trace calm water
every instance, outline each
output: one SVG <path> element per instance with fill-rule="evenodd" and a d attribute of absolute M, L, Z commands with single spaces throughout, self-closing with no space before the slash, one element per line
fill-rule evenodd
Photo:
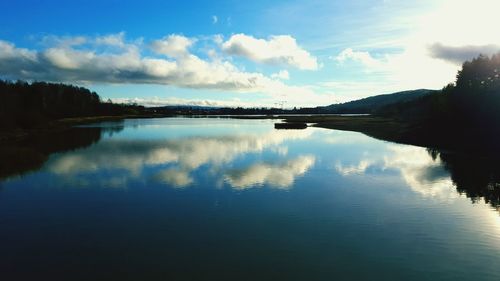
<path fill-rule="evenodd" d="M 304 130 L 274 130 L 271 120 L 187 119 L 176 118 L 135 120 L 82 127 L 63 133 L 2 147 L 0 182 L 0 280 L 496 280 L 500 280 L 500 227 L 498 165 L 495 161 L 379 141 L 358 133 L 312 128 Z"/>

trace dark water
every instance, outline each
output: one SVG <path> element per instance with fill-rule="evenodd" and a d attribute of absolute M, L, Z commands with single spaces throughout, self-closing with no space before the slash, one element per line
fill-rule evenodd
<path fill-rule="evenodd" d="M 0 151 L 0 280 L 500 280 L 500 258 L 499 165 L 495 160 L 379 141 L 357 133 L 311 128 L 304 130 L 274 130 L 272 120 L 189 119 L 148 119 L 97 124 L 50 136 L 43 136 L 14 145 L 3 145 Z"/>

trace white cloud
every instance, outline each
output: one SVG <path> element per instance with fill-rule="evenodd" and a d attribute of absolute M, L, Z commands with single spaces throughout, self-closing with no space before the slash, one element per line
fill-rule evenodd
<path fill-rule="evenodd" d="M 0 63 L 4 62 L 8 60 L 21 60 L 34 61 L 37 59 L 36 52 L 27 49 L 21 48 L 16 48 L 15 45 L 9 42 L 0 40 Z"/>
<path fill-rule="evenodd" d="M 233 187 L 237 189 L 245 189 L 268 184 L 273 187 L 282 188 L 289 188 L 294 182 L 296 177 L 304 174 L 315 164 L 315 157 L 311 155 L 304 155 L 286 162 L 277 164 L 259 163 L 242 170 L 234 170 L 225 174 L 225 180 Z"/>
<path fill-rule="evenodd" d="M 287 70 L 282 70 L 280 71 L 272 74 L 271 77 L 274 78 L 280 79 L 287 80 L 290 78 L 289 73 Z"/>
<path fill-rule="evenodd" d="M 49 48 L 42 53 L 42 57 L 44 58 L 54 66 L 58 68 L 72 70 L 80 68 L 85 62 L 93 59 L 95 55 L 91 52 L 74 51 L 74 50 L 66 48 Z"/>
<path fill-rule="evenodd" d="M 349 41 L 348 48 L 343 48 L 332 57 L 339 62 L 344 62 L 335 70 L 340 71 L 344 70 L 368 73 L 377 82 L 372 89 L 365 90 L 366 86 L 361 83 L 359 89 L 352 87 L 357 97 L 365 97 L 373 94 L 386 92 L 423 88 L 440 89 L 448 83 L 453 82 L 456 74 L 463 62 L 476 56 L 480 53 L 490 54 L 499 50 L 500 42 L 500 37 L 496 36 L 500 22 L 497 12 L 500 8 L 500 2 L 496 0 L 458 1 L 451 0 L 434 1 L 430 9 L 408 16 L 402 16 L 399 12 L 395 18 L 389 17 L 387 21 L 398 19 L 395 23 L 387 26 L 390 30 L 379 32 L 365 38 Z M 404 26 L 408 26 L 408 31 L 401 34 L 391 34 L 395 26 Z M 389 40 L 377 40 L 373 45 L 373 40 L 368 38 L 378 38 L 381 34 L 390 36 Z M 350 76 L 349 80 L 345 79 L 353 85 L 364 78 Z M 349 92 L 339 88 L 334 92 L 349 96 Z M 384 24 L 379 21 L 375 25 Z M 374 56 L 375 52 L 382 55 Z"/>
<path fill-rule="evenodd" d="M 334 58 L 337 62 L 343 63 L 346 61 L 351 60 L 362 63 L 362 64 L 370 67 L 374 67 L 379 65 L 382 63 L 381 62 L 371 56 L 369 52 L 359 51 L 355 51 L 351 48 L 346 48 L 338 55 Z"/>
<path fill-rule="evenodd" d="M 299 46 L 297 44 L 296 39 L 289 35 L 270 36 L 268 39 L 258 39 L 252 36 L 241 34 L 235 34 L 222 44 L 222 48 L 226 53 L 244 57 L 256 62 L 267 64 L 283 65 L 304 70 L 314 70 L 318 69 L 317 58 L 313 56 L 308 52 Z"/>
<path fill-rule="evenodd" d="M 287 85 L 282 82 L 258 72 L 248 72 L 240 70 L 229 61 L 219 58 L 206 60 L 190 53 L 188 49 L 193 45 L 196 40 L 178 35 L 171 35 L 152 43 L 153 49 L 160 54 L 169 56 L 171 58 L 142 56 L 141 51 L 142 42 L 125 42 L 122 32 L 121 34 L 101 37 L 89 41 L 113 47 L 113 52 L 89 46 L 80 46 L 76 48 L 69 45 L 63 46 L 50 47 L 43 50 L 31 50 L 19 48 L 8 42 L 0 41 L 0 75 L 12 79 L 43 80 L 50 81 L 76 83 L 126 83 L 171 85 L 179 87 L 202 89 L 211 89 L 238 92 L 257 92 L 267 94 L 271 96 L 286 93 L 298 100 L 314 95 L 313 91 L 305 87 Z"/>
<path fill-rule="evenodd" d="M 187 55 L 189 53 L 188 49 L 194 44 L 195 40 L 179 35 L 170 35 L 158 40 L 153 41 L 151 45 L 153 50 L 157 53 L 168 56 L 173 58 Z"/>
<path fill-rule="evenodd" d="M 221 45 L 223 43 L 224 39 L 223 35 L 219 34 L 214 35 L 212 36 L 212 40 L 218 45 Z"/>
<path fill-rule="evenodd" d="M 341 63 L 342 68 L 350 61 L 362 64 L 361 70 L 365 72 L 373 78 L 378 78 L 376 84 L 380 84 L 379 88 L 374 88 L 378 93 L 389 90 L 397 91 L 426 88 L 433 89 L 438 89 L 453 81 L 458 69 L 456 65 L 443 60 L 430 57 L 428 54 L 427 46 L 416 45 L 406 48 L 402 53 L 388 54 L 379 59 L 374 58 L 369 52 L 356 51 L 350 48 L 345 49 L 334 58 Z M 362 90 L 364 84 L 360 82 L 358 92 Z M 348 84 L 355 85 L 358 81 L 354 79 Z M 365 97 L 375 93 L 372 92 L 362 95 Z M 352 87 L 354 91 L 356 87 Z"/>
<path fill-rule="evenodd" d="M 195 106 L 218 107 L 262 107 L 263 104 L 256 102 L 245 102 L 238 99 L 224 100 L 202 99 L 187 99 L 175 97 L 165 98 L 156 97 L 148 98 L 142 98 L 137 97 L 133 98 L 112 98 L 112 102 L 117 103 L 132 104 L 134 103 L 150 107 L 167 106 L 177 106 L 181 105 L 188 106 Z"/>
<path fill-rule="evenodd" d="M 125 42 L 125 32 L 121 32 L 117 34 L 112 34 L 104 36 L 99 36 L 95 38 L 95 43 L 101 45 L 106 45 L 111 46 L 122 47 L 126 45 Z"/>

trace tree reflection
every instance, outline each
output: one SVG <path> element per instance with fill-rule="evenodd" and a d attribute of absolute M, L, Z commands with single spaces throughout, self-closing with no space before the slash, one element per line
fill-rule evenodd
<path fill-rule="evenodd" d="M 72 128 L 62 131 L 43 134 L 33 136 L 14 143 L 4 143 L 0 148 L 0 179 L 6 179 L 15 176 L 23 175 L 31 171 L 37 170 L 41 168 L 43 164 L 47 161 L 50 155 L 57 152 L 65 152 L 86 147 L 98 142 L 103 134 L 108 132 L 108 130 L 100 127 L 83 127 L 79 128 Z M 123 126 L 120 127 L 116 126 L 112 128 L 112 132 L 115 133 L 123 128 Z"/>
<path fill-rule="evenodd" d="M 442 161 L 445 168 L 450 174 L 451 179 L 455 185 L 458 192 L 464 194 L 474 202 L 477 202 L 482 199 L 500 211 L 500 163 L 496 159 L 488 157 L 484 157 L 467 154 L 454 153 L 441 151 L 434 149 L 428 149 L 429 154 L 434 158 L 439 157 Z"/>

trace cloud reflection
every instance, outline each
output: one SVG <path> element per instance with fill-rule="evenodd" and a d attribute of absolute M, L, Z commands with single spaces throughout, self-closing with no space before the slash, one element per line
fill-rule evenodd
<path fill-rule="evenodd" d="M 161 182 L 169 184 L 175 187 L 183 188 L 193 183 L 193 179 L 190 177 L 189 172 L 173 168 L 171 169 L 167 169 L 160 172 L 156 174 L 155 178 Z"/>
<path fill-rule="evenodd" d="M 366 160 L 362 160 L 356 165 L 345 166 L 338 162 L 335 166 L 335 170 L 341 174 L 341 175 L 346 176 L 354 174 L 364 174 L 369 167 L 373 164 L 372 161 Z"/>
<path fill-rule="evenodd" d="M 277 152 L 282 157 L 286 156 L 288 149 L 284 144 L 285 141 L 304 139 L 310 136 L 312 132 L 310 130 L 286 131 L 271 130 L 263 133 L 216 136 L 188 137 L 174 139 L 156 140 L 128 140 L 117 138 L 106 139 L 89 148 L 74 151 L 55 155 L 47 162 L 46 168 L 49 172 L 63 176 L 68 176 L 110 170 L 116 172 L 127 172 L 130 178 L 137 178 L 142 176 L 146 167 L 152 168 L 159 167 L 164 168 L 153 176 L 153 180 L 177 187 L 184 187 L 193 184 L 194 180 L 189 173 L 207 164 L 213 170 L 222 170 L 223 166 L 232 162 L 239 156 L 250 153 L 261 153 L 266 150 Z M 273 176 L 272 182 L 276 182 L 280 186 L 286 185 L 283 179 L 278 181 L 278 176 Z M 298 169 L 290 162 L 293 167 L 285 167 Z M 286 178 L 291 176 L 286 174 Z"/>
<path fill-rule="evenodd" d="M 395 170 L 399 172 L 406 183 L 413 191 L 426 197 L 430 197 L 442 199 L 448 199 L 460 197 L 455 188 L 449 174 L 445 169 L 443 164 L 439 158 L 434 159 L 425 148 L 404 145 L 390 144 L 387 147 L 387 152 L 377 158 L 372 155 L 368 158 L 361 159 L 357 164 L 351 165 L 344 165 L 339 162 L 335 165 L 335 170 L 340 174 L 344 176 L 364 175 L 369 168 L 373 168 L 380 171 L 389 170 Z"/>
<path fill-rule="evenodd" d="M 293 184 L 296 177 L 304 174 L 315 164 L 315 157 L 311 155 L 304 155 L 283 163 L 275 164 L 261 163 L 255 164 L 245 169 L 229 171 L 225 176 L 225 180 L 232 186 L 237 189 L 245 189 L 268 184 L 273 187 L 284 189 L 288 188 Z"/>
<path fill-rule="evenodd" d="M 456 190 L 448 172 L 444 169 L 443 164 L 439 158 L 433 159 L 429 154 L 425 148 L 396 145 L 391 145 L 388 148 L 392 155 L 385 157 L 384 162 L 385 167 L 399 170 L 403 178 L 413 191 L 426 197 L 430 197 L 442 199 L 450 199 L 460 197 Z"/>

